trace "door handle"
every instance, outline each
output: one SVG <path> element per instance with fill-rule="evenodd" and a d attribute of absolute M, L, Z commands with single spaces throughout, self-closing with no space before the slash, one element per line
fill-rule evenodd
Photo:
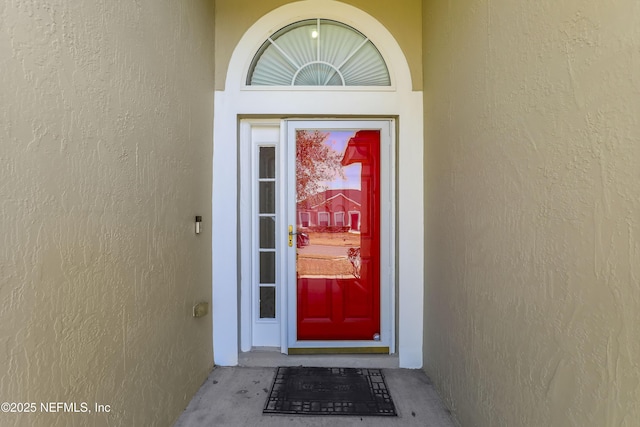
<path fill-rule="evenodd" d="M 291 225 L 289 225 L 288 230 L 288 235 L 289 235 L 288 239 L 289 247 L 292 247 L 293 245 L 293 236 L 297 234 L 298 233 L 293 232 L 293 226 Z"/>

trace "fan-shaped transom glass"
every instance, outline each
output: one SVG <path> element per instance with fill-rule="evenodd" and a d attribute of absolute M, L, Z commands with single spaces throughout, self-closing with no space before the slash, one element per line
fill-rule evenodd
<path fill-rule="evenodd" d="M 260 86 L 390 86 L 390 76 L 384 60 L 378 50 L 368 38 L 350 26 L 332 20 L 310 19 L 291 24 L 276 32 L 264 42 L 253 59 L 247 78 L 247 85 Z"/>

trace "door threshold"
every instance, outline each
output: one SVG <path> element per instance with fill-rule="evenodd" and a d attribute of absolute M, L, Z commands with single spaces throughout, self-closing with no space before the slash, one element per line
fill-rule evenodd
<path fill-rule="evenodd" d="M 328 367 L 344 367 L 367 368 L 394 369 L 399 368 L 399 359 L 397 354 L 388 354 L 388 348 L 386 354 L 316 354 L 290 355 L 282 354 L 279 348 L 267 348 L 261 347 L 248 352 L 239 352 L 238 365 L 245 367 L 268 367 L 291 366 Z"/>
<path fill-rule="evenodd" d="M 323 354 L 327 355 L 340 354 L 389 354 L 389 347 L 334 347 L 312 348 L 301 347 L 295 348 L 291 347 L 287 350 L 289 355 L 312 355 Z"/>

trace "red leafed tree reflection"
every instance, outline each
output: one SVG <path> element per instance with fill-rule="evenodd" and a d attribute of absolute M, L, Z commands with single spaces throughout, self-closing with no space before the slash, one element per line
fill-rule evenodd
<path fill-rule="evenodd" d="M 334 180 L 337 176 L 344 177 L 341 162 L 342 157 L 340 152 L 336 151 L 327 141 L 330 133 L 316 130 L 312 131 L 300 130 L 296 134 L 296 196 L 298 202 L 307 200 L 320 193 L 327 188 L 326 183 Z"/>

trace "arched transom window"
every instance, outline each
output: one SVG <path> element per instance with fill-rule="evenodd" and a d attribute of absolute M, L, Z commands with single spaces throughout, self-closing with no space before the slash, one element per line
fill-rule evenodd
<path fill-rule="evenodd" d="M 321 19 L 308 19 L 289 25 L 276 32 L 264 42 L 253 59 L 247 78 L 247 85 L 260 86 L 390 86 L 389 71 L 381 54 L 370 40 L 360 32 L 349 26 L 336 21 Z"/>

